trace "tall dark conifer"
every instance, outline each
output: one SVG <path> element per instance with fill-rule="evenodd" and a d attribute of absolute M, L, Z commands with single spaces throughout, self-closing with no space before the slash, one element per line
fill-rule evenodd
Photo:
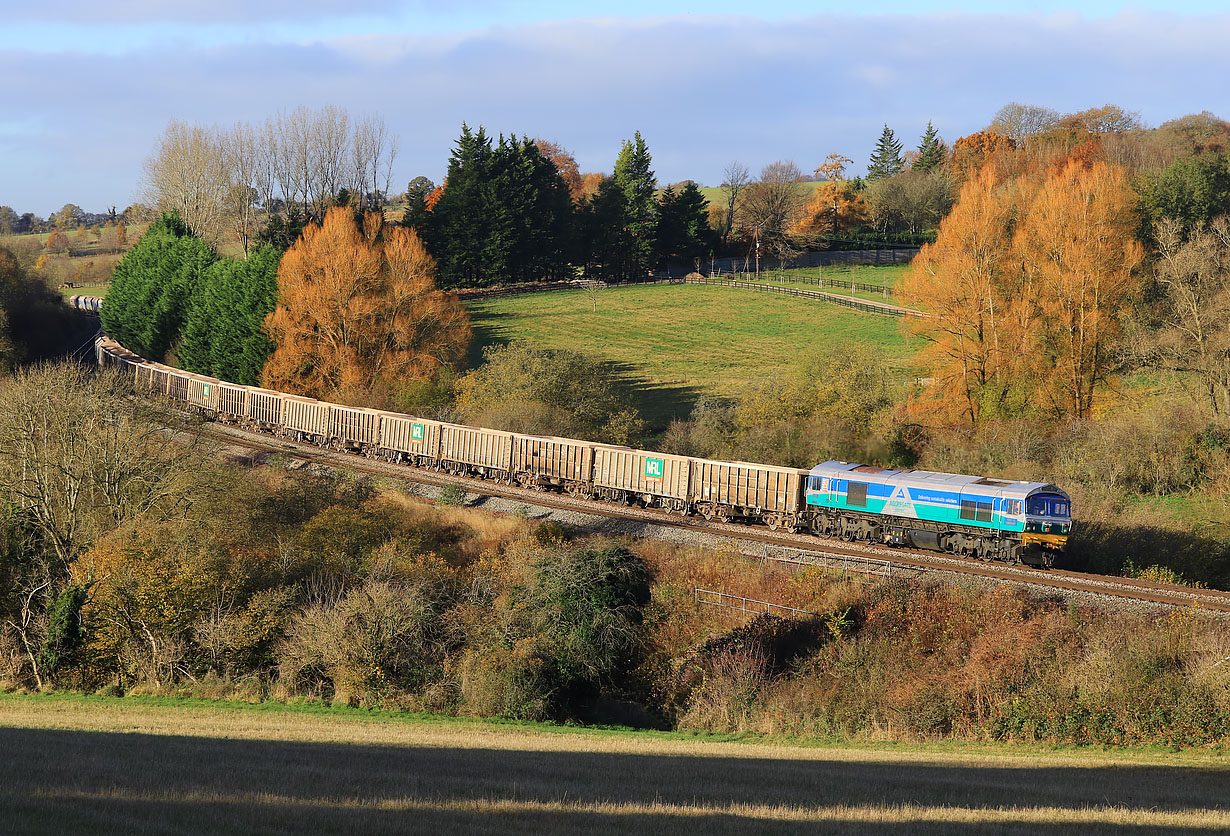
<path fill-rule="evenodd" d="M 545 158 L 531 139 L 502 136 L 494 147 L 482 128 L 475 134 L 465 125 L 450 162 L 445 188 L 433 210 L 408 212 L 406 221 L 421 226 L 429 249 L 438 262 L 438 277 L 442 287 L 482 286 L 501 282 L 522 282 L 562 276 L 567 273 L 568 237 L 572 222 L 572 205 L 568 190 L 554 163 Z"/>
<path fill-rule="evenodd" d="M 205 272 L 216 257 L 202 241 L 191 236 L 177 215 L 169 213 L 153 223 L 147 232 L 116 267 L 107 301 L 101 314 L 103 329 L 122 344 L 152 360 L 160 361 L 179 338 L 191 297 L 202 283 Z"/>
<path fill-rule="evenodd" d="M 929 120 L 925 133 L 921 138 L 918 148 L 918 155 L 912 163 L 911 170 L 926 173 L 934 170 L 943 164 L 946 154 L 946 148 L 943 142 L 938 138 L 938 133 Z"/>
<path fill-rule="evenodd" d="M 904 165 L 902 158 L 903 145 L 895 137 L 894 132 L 885 124 L 881 135 L 871 156 L 868 167 L 867 180 L 871 181 L 894 176 L 902 172 Z"/>

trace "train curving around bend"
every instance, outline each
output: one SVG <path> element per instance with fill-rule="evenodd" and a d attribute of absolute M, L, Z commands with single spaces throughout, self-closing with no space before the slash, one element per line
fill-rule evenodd
<path fill-rule="evenodd" d="M 882 545 L 916 547 L 984 560 L 996 560 L 1050 568 L 1064 547 L 1071 528 L 1070 498 L 1055 485 L 915 470 L 895 470 L 831 460 L 809 470 L 737 461 L 716 461 L 572 439 L 528 435 L 456 424 L 368 408 L 341 405 L 249 386 L 243 386 L 149 362 L 102 335 L 95 344 L 97 362 L 131 376 L 136 387 L 177 401 L 209 418 L 301 442 L 413 466 L 543 490 L 564 491 L 575 497 L 656 508 L 672 513 L 769 527 Z M 75 296 L 75 305 L 97 311 L 97 300 Z"/>

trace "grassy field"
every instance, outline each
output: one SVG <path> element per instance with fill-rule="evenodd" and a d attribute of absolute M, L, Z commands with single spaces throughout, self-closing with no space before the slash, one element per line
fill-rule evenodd
<path fill-rule="evenodd" d="M 542 346 L 579 350 L 611 361 L 641 391 L 650 423 L 661 427 L 672 417 L 687 415 L 696 398 L 705 394 L 730 395 L 748 384 L 779 374 L 811 347 L 835 349 L 854 343 L 870 346 L 884 354 L 892 365 L 903 369 L 910 352 L 896 318 L 861 313 L 829 303 L 765 294 L 750 290 L 700 286 L 652 285 L 608 288 L 598 291 L 596 313 L 590 295 L 583 291 L 563 291 L 502 297 L 468 303 L 476 336 L 471 362 L 479 360 L 483 346 L 527 338 Z"/>
<path fill-rule="evenodd" d="M 615 732 L 476 721 L 427 719 L 358 710 L 161 700 L 6 695 L 0 703 L 0 820 L 11 834 L 244 833 L 643 833 L 768 834 L 831 832 L 863 834 L 1213 833 L 1230 829 L 1229 764 L 1217 753 L 1058 751 L 1030 748 L 869 744 L 855 747 L 766 739 L 727 740 L 674 733 Z"/>
<path fill-rule="evenodd" d="M 98 285 L 87 285 L 76 287 L 71 287 L 63 286 L 59 288 L 59 293 L 66 299 L 74 295 L 79 295 L 105 297 L 110 286 L 110 283 Z"/>

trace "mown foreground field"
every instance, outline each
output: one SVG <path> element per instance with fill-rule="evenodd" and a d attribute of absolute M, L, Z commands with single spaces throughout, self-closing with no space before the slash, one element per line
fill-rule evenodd
<path fill-rule="evenodd" d="M 733 288 L 680 285 L 650 285 L 605 288 L 597 291 L 597 311 L 592 296 L 584 290 L 544 292 L 468 302 L 476 337 L 470 360 L 477 364 L 483 346 L 527 339 L 539 346 L 579 350 L 616 364 L 626 376 L 645 391 L 645 411 L 652 424 L 663 424 L 671 417 L 685 417 L 697 396 L 730 395 L 753 383 L 773 378 L 813 348 L 861 345 L 873 349 L 893 365 L 903 369 L 911 352 L 897 319 L 854 311 L 834 304 Z"/>
<path fill-rule="evenodd" d="M 864 834 L 1211 833 L 1230 829 L 1229 765 L 1214 754 L 1070 752 L 868 744 L 864 747 L 806 746 L 790 742 L 708 739 L 675 734 L 616 732 L 458 720 L 432 720 L 380 712 L 163 700 L 6 695 L 0 703 L 0 821 L 10 834 L 245 833 L 695 833 L 718 834 L 829 832 Z"/>

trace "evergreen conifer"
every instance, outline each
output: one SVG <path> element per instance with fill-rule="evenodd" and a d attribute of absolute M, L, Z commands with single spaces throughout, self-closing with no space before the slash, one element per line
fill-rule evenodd
<path fill-rule="evenodd" d="M 881 135 L 871 156 L 866 179 L 870 181 L 894 176 L 902 172 L 904 165 L 902 158 L 903 145 L 895 137 L 894 132 L 885 124 Z"/>
<path fill-rule="evenodd" d="M 944 161 L 946 154 L 946 147 L 939 137 L 930 120 L 921 139 L 918 149 L 918 155 L 913 162 L 911 170 L 926 173 L 937 169 Z"/>

